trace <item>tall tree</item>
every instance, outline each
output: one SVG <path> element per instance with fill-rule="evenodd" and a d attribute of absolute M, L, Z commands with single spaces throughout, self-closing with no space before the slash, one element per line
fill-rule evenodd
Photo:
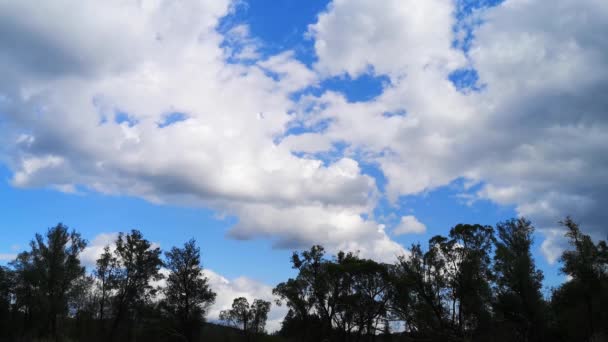
<path fill-rule="evenodd" d="M 265 332 L 265 327 L 268 316 L 269 310 L 270 312 L 271 302 L 259 299 L 255 299 L 250 307 L 251 317 L 250 326 L 249 330 L 254 334 L 260 334 Z"/>
<path fill-rule="evenodd" d="M 115 288 L 117 280 L 117 259 L 112 253 L 109 246 L 105 246 L 103 251 L 96 263 L 96 267 L 93 273 L 97 280 L 96 284 L 98 295 L 98 299 L 97 318 L 99 322 L 99 327 L 101 335 L 103 336 L 105 328 L 106 312 L 108 311 L 110 304 L 110 300 L 112 292 Z"/>
<path fill-rule="evenodd" d="M 121 324 L 125 322 L 129 323 L 129 334 L 133 333 L 132 328 L 136 315 L 158 290 L 152 285 L 152 281 L 164 278 L 159 272 L 162 265 L 160 248 L 152 246 L 150 242 L 144 238 L 140 231 L 133 230 L 128 234 L 119 233 L 114 253 L 117 263 L 115 281 L 115 294 L 113 298 L 113 309 L 114 319 L 110 333 L 110 340 L 116 340 Z"/>
<path fill-rule="evenodd" d="M 328 261 L 324 259 L 325 251 L 322 246 L 316 245 L 309 250 L 298 253 L 294 253 L 292 257 L 292 267 L 299 270 L 297 278 L 307 287 L 310 294 L 310 300 L 318 316 L 323 324 L 323 334 L 328 334 L 331 329 L 332 321 L 335 311 L 333 305 L 335 302 L 331 296 L 332 293 L 330 289 L 331 282 L 327 270 Z"/>
<path fill-rule="evenodd" d="M 209 306 L 214 303 L 216 295 L 209 286 L 208 279 L 204 277 L 200 259 L 200 250 L 193 239 L 184 244 L 183 248 L 172 248 L 171 251 L 165 253 L 166 257 L 166 266 L 170 272 L 167 279 L 167 284 L 164 290 L 165 298 L 165 307 L 171 318 L 178 322 L 180 335 L 190 342 L 197 340 L 200 325 L 204 320 L 204 316 Z"/>
<path fill-rule="evenodd" d="M 405 323 L 405 331 L 416 336 L 427 337 L 446 340 L 450 333 L 450 328 L 448 318 L 448 309 L 445 304 L 448 288 L 448 284 L 445 259 L 440 256 L 437 248 L 431 248 L 425 253 L 419 244 L 414 244 L 410 249 L 409 257 L 401 256 L 391 275 L 390 305 L 392 314 Z M 432 240 L 429 246 L 434 246 Z"/>
<path fill-rule="evenodd" d="M 390 297 L 389 294 L 388 271 L 386 265 L 367 259 L 361 259 L 357 257 L 351 257 L 348 262 L 343 263 L 345 272 L 349 276 L 346 278 L 352 281 L 350 291 L 345 294 L 352 298 L 351 305 L 348 309 L 353 312 L 357 328 L 357 336 L 366 336 L 371 339 L 375 338 L 376 334 L 380 332 L 378 329 L 379 324 L 383 323 L 387 313 L 387 304 Z"/>
<path fill-rule="evenodd" d="M 327 335 L 331 323 L 332 311 L 330 307 L 332 302 L 328 300 L 327 263 L 324 258 L 325 252 L 322 246 L 315 245 L 309 250 L 300 253 L 294 252 L 291 258 L 292 268 L 299 271 L 297 276 L 277 285 L 273 290 L 274 294 L 279 297 L 278 305 L 285 301 L 289 309 L 288 319 L 284 323 L 284 327 L 299 331 L 307 335 L 313 335 L 317 338 Z M 304 339 L 314 338 L 306 336 Z"/>
<path fill-rule="evenodd" d="M 17 278 L 20 283 L 17 295 L 19 304 L 26 306 L 26 316 L 37 321 L 40 335 L 49 337 L 57 341 L 60 337 L 59 327 L 61 322 L 68 314 L 68 303 L 70 293 L 77 279 L 84 275 L 85 270 L 80 263 L 79 256 L 86 246 L 86 241 L 81 238 L 79 234 L 74 231 L 69 231 L 67 227 L 60 223 L 58 225 L 48 230 L 45 237 L 37 233 L 35 238 L 30 244 L 30 251 L 21 253 L 13 265 L 19 274 Z"/>
<path fill-rule="evenodd" d="M 40 275 L 34 268 L 31 253 L 23 250 L 10 264 L 14 273 L 14 277 L 13 292 L 15 297 L 14 306 L 14 311 L 22 313 L 19 325 L 20 330 L 19 334 L 21 338 L 31 338 L 39 334 L 42 311 L 42 304 L 39 299 Z"/>
<path fill-rule="evenodd" d="M 10 336 L 11 305 L 13 288 L 14 288 L 13 281 L 13 273 L 8 267 L 0 266 L 0 340 L 4 339 L 8 339 Z"/>
<path fill-rule="evenodd" d="M 470 335 L 478 333 L 480 329 L 488 329 L 489 325 L 492 294 L 490 284 L 492 278 L 490 253 L 492 249 L 494 239 L 492 226 L 460 224 L 452 228 L 449 233 L 450 240 L 446 243 L 445 254 L 455 254 L 457 262 L 454 276 L 450 280 L 457 303 L 457 327 L 461 334 Z"/>
<path fill-rule="evenodd" d="M 583 234 L 578 225 L 569 216 L 561 223 L 567 228 L 566 236 L 572 249 L 564 251 L 561 258 L 563 264 L 561 271 L 571 279 L 554 291 L 552 298 L 552 304 L 557 322 L 556 326 L 562 336 L 567 336 L 570 340 L 591 341 L 603 341 L 608 339 L 608 313 L 606 309 L 608 305 L 608 246 L 605 241 L 599 241 L 596 245 L 589 235 Z"/>
<path fill-rule="evenodd" d="M 232 326 L 239 328 L 242 332 L 245 337 L 249 340 L 249 330 L 250 322 L 252 318 L 251 316 L 250 305 L 248 301 L 245 297 L 239 297 L 234 299 L 232 304 L 231 309 L 220 311 L 219 319 L 223 321 Z"/>
<path fill-rule="evenodd" d="M 534 228 L 530 222 L 524 218 L 506 220 L 497 224 L 498 239 L 495 245 L 494 265 L 496 288 L 495 310 L 498 321 L 504 322 L 503 327 L 500 331 L 501 335 L 506 339 L 522 341 L 538 341 L 543 339 L 543 324 L 544 301 L 541 293 L 543 274 L 536 266 L 530 250 L 533 242 Z"/>
<path fill-rule="evenodd" d="M 251 306 L 245 297 L 234 298 L 231 309 L 220 311 L 220 320 L 224 321 L 230 325 L 239 328 L 247 338 L 248 341 L 252 334 L 256 334 L 264 332 L 267 316 L 270 309 L 270 302 L 255 298 Z"/>

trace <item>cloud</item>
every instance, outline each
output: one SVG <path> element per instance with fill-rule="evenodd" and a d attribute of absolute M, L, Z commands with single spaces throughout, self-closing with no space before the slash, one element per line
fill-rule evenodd
<path fill-rule="evenodd" d="M 318 150 L 322 146 L 304 142 L 280 144 L 294 118 L 297 105 L 290 96 L 296 91 L 318 83 L 318 75 L 295 58 L 294 53 L 288 50 L 265 58 L 256 53 L 259 46 L 246 25 L 235 26 L 223 34 L 216 30 L 220 19 L 231 14 L 232 2 L 214 0 L 171 2 L 113 1 L 86 4 L 67 0 L 42 6 L 33 2 L 8 3 L 0 5 L 0 17 L 10 19 L 0 24 L 0 32 L 11 37 L 2 41 L 0 48 L 9 51 L 0 62 L 0 72 L 6 76 L 0 82 L 0 114 L 5 125 L 0 126 L 3 159 L 13 172 L 12 185 L 20 187 L 48 187 L 81 194 L 88 191 L 135 196 L 154 202 L 201 206 L 239 217 L 239 224 L 231 230 L 231 236 L 249 239 L 273 234 L 282 246 L 322 243 L 333 249 L 349 241 L 368 251 L 380 251 L 388 239 L 371 220 L 361 221 L 360 215 L 369 215 L 375 204 L 377 190 L 374 179 L 363 174 L 356 159 L 341 157 L 329 162 L 312 156 L 296 156 L 293 149 Z M 269 227 L 271 222 L 285 222 L 285 213 L 291 213 L 291 223 L 308 219 L 299 215 L 318 214 L 325 222 L 316 221 L 314 227 L 297 232 L 286 225 Z M 66 8 L 83 15 L 76 21 L 60 20 Z M 321 230 L 337 230 L 325 233 L 330 239 L 324 240 L 308 233 Z M 32 57 L 42 55 L 50 57 L 44 66 Z M 180 119 L 168 125 L 162 124 L 177 112 Z M 252 210 L 264 208 L 264 219 L 256 217 Z M 336 226 L 345 223 L 353 226 Z"/>
<path fill-rule="evenodd" d="M 344 0 L 333 0 L 326 11 L 320 14 L 317 22 L 309 27 L 309 33 L 314 39 L 316 52 L 319 58 L 316 68 L 322 73 L 331 74 L 347 73 L 352 76 L 356 77 L 371 70 L 375 73 L 402 76 L 417 68 L 434 64 L 440 64 L 454 69 L 466 61 L 461 53 L 450 47 L 453 38 L 452 27 L 455 23 L 453 2 L 448 0 L 430 0 L 426 1 L 402 0 L 369 1 L 361 0 L 348 1 Z"/>
<path fill-rule="evenodd" d="M 511 0 L 487 11 L 483 18 L 486 23 L 475 32 L 476 38 L 471 48 L 472 63 L 478 71 L 481 81 L 488 84 L 487 94 L 482 95 L 495 109 L 493 115 L 484 127 L 495 142 L 490 146 L 495 154 L 485 156 L 484 163 L 478 166 L 479 175 L 489 184 L 482 191 L 482 197 L 514 205 L 518 213 L 532 218 L 546 236 L 541 248 L 548 260 L 554 261 L 558 252 L 564 249 L 563 231 L 557 222 L 567 215 L 571 215 L 580 222 L 583 230 L 596 238 L 605 238 L 607 232 L 604 223 L 608 217 L 601 209 L 608 200 L 606 182 L 608 159 L 602 157 L 608 152 L 608 123 L 605 113 L 608 103 L 599 95 L 608 91 L 608 43 L 595 34 L 608 29 L 608 5 L 598 1 L 573 1 L 561 0 L 549 7 L 533 2 Z M 549 18 L 560 18 L 557 22 Z"/>
<path fill-rule="evenodd" d="M 95 236 L 92 241 L 89 242 L 87 246 L 82 252 L 80 256 L 81 263 L 85 266 L 90 270 L 95 269 L 97 261 L 103 252 L 106 246 L 110 246 L 111 250 L 114 250 L 115 243 L 117 239 L 119 234 L 115 232 L 111 233 L 101 233 Z"/>
<path fill-rule="evenodd" d="M 4 253 L 0 253 L 0 261 L 4 261 L 6 262 L 14 260 L 17 256 L 17 254 Z"/>
<path fill-rule="evenodd" d="M 415 216 L 408 215 L 402 217 L 400 223 L 394 228 L 393 233 L 394 235 L 417 234 L 422 234 L 426 232 L 426 226 L 418 220 Z"/>

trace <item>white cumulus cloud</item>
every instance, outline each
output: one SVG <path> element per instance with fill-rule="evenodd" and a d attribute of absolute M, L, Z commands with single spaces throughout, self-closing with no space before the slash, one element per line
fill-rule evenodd
<path fill-rule="evenodd" d="M 426 232 L 426 225 L 420 222 L 416 217 L 411 215 L 407 215 L 402 217 L 400 223 L 394 228 L 393 233 L 394 235 L 417 234 L 422 234 Z"/>

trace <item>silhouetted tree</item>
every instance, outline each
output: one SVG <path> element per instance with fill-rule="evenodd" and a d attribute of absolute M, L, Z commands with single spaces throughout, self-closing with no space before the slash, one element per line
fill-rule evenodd
<path fill-rule="evenodd" d="M 387 305 L 390 297 L 389 294 L 388 271 L 386 265 L 381 264 L 369 259 L 362 259 L 352 256 L 343 262 L 344 270 L 348 277 L 352 285 L 349 290 L 345 295 L 351 298 L 351 306 L 346 308 L 354 313 L 354 320 L 356 324 L 356 332 L 357 336 L 366 336 L 371 339 L 374 339 L 376 334 L 381 331 L 380 326 L 387 314 Z"/>
<path fill-rule="evenodd" d="M 220 320 L 224 321 L 230 325 L 240 328 L 243 332 L 247 331 L 251 318 L 250 307 L 248 300 L 244 297 L 239 297 L 234 299 L 232 304 L 231 309 L 221 311 L 219 316 Z"/>
<path fill-rule="evenodd" d="M 230 309 L 221 312 L 220 319 L 242 331 L 203 322 L 206 311 L 216 298 L 201 267 L 200 251 L 193 240 L 165 253 L 168 276 L 163 290 L 154 283 L 162 278 L 160 249 L 156 248 L 137 231 L 119 235 L 113 246 L 106 246 L 90 275 L 80 263 L 79 257 L 86 245 L 80 235 L 60 224 L 48 230 L 45 236 L 37 234 L 27 251 L 18 254 L 8 267 L 0 266 L 0 342 L 28 342 L 41 340 L 92 341 L 227 341 L 257 340 L 262 341 L 478 341 L 584 341 L 595 342 L 608 340 L 608 246 L 605 241 L 595 242 L 568 217 L 564 222 L 570 247 L 560 258 L 563 272 L 569 279 L 553 291 L 550 303 L 546 303 L 541 294 L 543 275 L 536 267 L 531 252 L 534 228 L 528 220 L 521 218 L 497 223 L 497 240 L 490 226 L 460 224 L 451 229 L 448 236 L 435 236 L 430 239 L 426 251 L 418 244 L 412 245 L 409 255 L 399 257 L 397 264 L 389 265 L 362 258 L 355 252 L 340 252 L 329 259 L 320 245 L 292 254 L 291 264 L 298 274 L 273 288 L 278 304 L 286 304 L 288 308 L 279 336 L 267 336 L 265 330 L 271 303 L 257 298 L 250 304 L 245 297 L 236 298 Z M 390 324 L 396 320 L 404 328 L 392 333 Z"/>
<path fill-rule="evenodd" d="M 266 321 L 267 321 L 269 310 L 270 312 L 271 302 L 259 299 L 255 299 L 250 307 L 251 317 L 250 325 L 249 329 L 252 333 L 256 334 L 260 334 L 265 332 Z"/>
<path fill-rule="evenodd" d="M 60 340 L 60 326 L 68 313 L 68 307 L 69 295 L 76 280 L 84 275 L 85 270 L 80 264 L 79 255 L 86 246 L 86 242 L 75 231 L 69 232 L 67 227 L 60 223 L 47 231 L 46 236 L 36 234 L 35 238 L 30 244 L 30 251 L 21 253 L 12 264 L 17 273 L 15 290 L 17 306 L 23 310 L 25 319 L 24 332 L 28 334 L 34 333 L 42 337 L 48 337 L 54 340 Z"/>
<path fill-rule="evenodd" d="M 425 254 L 419 243 L 411 246 L 409 257 L 401 256 L 391 275 L 391 299 L 390 303 L 392 315 L 405 323 L 405 330 L 411 335 L 446 341 L 450 334 L 449 311 L 445 304 L 445 298 L 447 297 L 448 287 L 445 269 L 445 261 L 438 253 L 438 248 L 431 248 Z"/>
<path fill-rule="evenodd" d="M 220 319 L 230 325 L 241 329 L 245 337 L 249 340 L 252 334 L 258 334 L 264 332 L 266 322 L 271 303 L 267 301 L 256 299 L 253 302 L 251 306 L 246 298 L 242 297 L 234 298 L 231 309 L 220 311 Z"/>
<path fill-rule="evenodd" d="M 283 324 L 282 333 L 305 340 L 337 339 L 346 340 L 353 338 L 360 339 L 363 335 L 373 339 L 387 314 L 387 305 L 389 298 L 389 290 L 387 266 L 371 260 L 363 259 L 352 253 L 339 253 L 332 259 L 325 258 L 324 249 L 320 246 L 313 246 L 310 250 L 292 254 L 292 268 L 299 270 L 296 278 L 277 285 L 273 292 L 280 298 L 279 302 L 286 302 L 290 310 Z"/>
<path fill-rule="evenodd" d="M 565 337 L 569 340 L 586 341 L 604 341 L 608 339 L 608 290 L 608 247 L 605 241 L 594 244 L 590 236 L 582 233 L 578 225 L 569 217 L 562 223 L 567 229 L 566 236 L 572 249 L 564 251 L 561 258 L 563 264 L 561 271 L 571 278 L 553 292 L 552 301 L 553 310 L 556 317 L 556 327 L 560 335 Z"/>
<path fill-rule="evenodd" d="M 498 223 L 496 227 L 498 234 L 494 259 L 494 268 L 496 280 L 495 309 L 496 319 L 502 328 L 499 335 L 506 340 L 531 341 L 539 341 L 543 339 L 545 305 L 541 293 L 543 273 L 537 269 L 530 250 L 533 242 L 534 228 L 529 221 L 524 218 L 519 218 Z"/>
<path fill-rule="evenodd" d="M 492 279 L 490 254 L 494 239 L 492 226 L 460 224 L 450 230 L 448 246 L 445 250 L 456 255 L 456 271 L 449 281 L 453 290 L 454 297 L 457 301 L 457 326 L 460 333 L 471 336 L 477 333 L 479 329 L 489 327 L 492 294 L 490 284 Z"/>
<path fill-rule="evenodd" d="M 152 281 L 163 279 L 159 272 L 162 262 L 160 258 L 161 251 L 158 247 L 154 248 L 148 240 L 144 239 L 142 234 L 137 230 L 133 230 L 128 234 L 120 233 L 117 239 L 114 254 L 117 262 L 114 289 L 115 294 L 112 299 L 113 313 L 113 322 L 110 336 L 110 340 L 116 340 L 121 324 L 129 323 L 128 334 L 134 334 L 133 325 L 136 325 L 137 315 L 158 290 L 152 285 Z"/>
<path fill-rule="evenodd" d="M 112 253 L 109 246 L 105 246 L 103 251 L 96 263 L 96 267 L 92 274 L 96 277 L 97 299 L 97 313 L 96 313 L 99 324 L 100 334 L 103 336 L 105 332 L 105 321 L 107 317 L 107 312 L 109 309 L 112 292 L 117 285 L 118 262 L 116 258 Z"/>
<path fill-rule="evenodd" d="M 11 305 L 14 285 L 13 282 L 13 272 L 8 268 L 0 265 L 0 340 L 7 339 L 11 336 L 10 332 L 12 327 L 10 325 L 12 317 L 11 316 Z"/>
<path fill-rule="evenodd" d="M 284 301 L 289 308 L 288 317 L 289 321 L 284 326 L 295 332 L 300 331 L 307 336 L 300 336 L 305 340 L 319 338 L 327 333 L 328 328 L 331 324 L 331 310 L 326 305 L 327 293 L 324 254 L 324 249 L 320 246 L 313 246 L 310 250 L 300 253 L 294 252 L 291 259 L 292 268 L 298 270 L 298 274 L 296 278 L 279 284 L 273 289 L 273 293 L 280 298 L 276 304 L 281 305 Z"/>
<path fill-rule="evenodd" d="M 204 316 L 209 306 L 214 303 L 216 295 L 210 288 L 207 278 L 203 276 L 203 271 L 200 260 L 200 250 L 193 239 L 180 248 L 173 247 L 170 251 L 165 253 L 166 257 L 166 266 L 170 272 L 167 278 L 167 283 L 164 291 L 165 297 L 164 304 L 169 317 L 178 323 L 180 335 L 190 342 L 197 340 L 200 325 L 204 320 Z"/>

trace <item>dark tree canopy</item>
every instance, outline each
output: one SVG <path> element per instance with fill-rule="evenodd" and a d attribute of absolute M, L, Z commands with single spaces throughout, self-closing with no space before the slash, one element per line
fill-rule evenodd
<path fill-rule="evenodd" d="M 114 319 L 110 333 L 110 339 L 116 338 L 121 324 L 127 324 L 131 323 L 155 294 L 157 290 L 151 283 L 155 280 L 160 280 L 163 276 L 159 272 L 162 265 L 160 247 L 153 248 L 151 243 L 143 237 L 140 231 L 133 230 L 127 234 L 120 233 L 115 244 L 115 265 L 113 283 L 114 294 L 112 301 Z M 132 329 L 126 329 L 129 334 L 133 333 Z"/>
<path fill-rule="evenodd" d="M 578 225 L 569 216 L 562 224 L 568 229 L 566 233 L 571 249 L 564 252 L 561 257 L 562 265 L 562 272 L 571 279 L 554 291 L 551 303 L 556 314 L 556 326 L 561 335 L 571 340 L 592 341 L 604 341 L 608 339 L 608 247 L 605 241 L 600 241 L 595 245 L 590 236 L 582 233 Z"/>
<path fill-rule="evenodd" d="M 541 291 L 543 278 L 543 274 L 535 265 L 531 252 L 531 248 L 533 241 L 534 228 L 529 221 L 524 218 L 507 220 L 497 224 L 498 237 L 494 259 L 494 267 L 496 286 L 495 314 L 500 323 L 500 331 L 506 340 L 537 341 L 544 339 L 545 321 L 545 313 L 546 309 Z"/>
<path fill-rule="evenodd" d="M 30 244 L 30 250 L 20 253 L 12 265 L 16 272 L 14 289 L 16 297 L 15 305 L 25 311 L 24 334 L 31 337 L 46 336 L 56 340 L 63 334 L 62 325 L 68 314 L 70 296 L 77 279 L 85 274 L 85 269 L 81 266 L 79 256 L 86 246 L 86 241 L 77 233 L 60 223 L 54 227 L 49 229 L 45 235 L 37 234 Z"/>
<path fill-rule="evenodd" d="M 255 335 L 264 333 L 266 322 L 271 305 L 270 302 L 259 299 L 255 299 L 251 305 L 245 297 L 239 297 L 234 299 L 231 308 L 226 310 L 221 311 L 219 319 L 227 323 L 227 324 L 238 328 L 242 331 L 244 336 L 249 340 Z"/>
<path fill-rule="evenodd" d="M 176 322 L 178 327 L 177 331 L 189 342 L 197 340 L 198 327 L 203 322 L 206 311 L 210 305 L 214 303 L 216 295 L 210 288 L 208 283 L 208 279 L 204 277 L 200 259 L 200 250 L 196 245 L 195 240 L 190 240 L 181 248 L 174 247 L 169 251 L 165 253 L 166 257 L 165 266 L 170 272 L 167 278 L 167 283 L 164 289 L 165 300 L 163 302 L 166 311 L 172 320 Z"/>

